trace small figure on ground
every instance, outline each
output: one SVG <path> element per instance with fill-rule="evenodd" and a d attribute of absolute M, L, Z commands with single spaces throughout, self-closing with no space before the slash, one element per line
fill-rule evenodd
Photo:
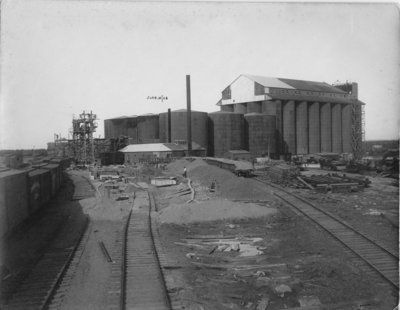
<path fill-rule="evenodd" d="M 187 170 L 185 166 L 183 172 L 183 177 L 186 178 L 187 176 Z"/>

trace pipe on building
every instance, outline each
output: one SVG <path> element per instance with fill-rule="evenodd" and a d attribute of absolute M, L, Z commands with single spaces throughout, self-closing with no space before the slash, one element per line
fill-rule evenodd
<path fill-rule="evenodd" d="M 188 152 L 188 156 L 192 155 L 191 154 L 192 148 L 192 143 L 191 124 L 191 99 L 190 80 L 190 75 L 186 75 L 186 80 L 187 100 L 187 140 Z"/>
<path fill-rule="evenodd" d="M 168 134 L 167 139 L 168 143 L 171 143 L 172 142 L 171 133 L 171 110 L 169 107 L 168 111 L 167 124 L 167 130 Z"/>

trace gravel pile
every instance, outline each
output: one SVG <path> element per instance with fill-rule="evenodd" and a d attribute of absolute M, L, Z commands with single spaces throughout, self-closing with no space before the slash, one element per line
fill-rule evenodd
<path fill-rule="evenodd" d="M 200 203 L 195 203 L 175 205 L 170 206 L 160 211 L 159 218 L 162 223 L 186 224 L 189 223 L 210 221 L 249 218 L 256 218 L 268 216 L 276 213 L 277 212 L 275 208 L 261 206 L 251 203 L 241 203 L 228 201 L 228 200 L 219 199 Z"/>

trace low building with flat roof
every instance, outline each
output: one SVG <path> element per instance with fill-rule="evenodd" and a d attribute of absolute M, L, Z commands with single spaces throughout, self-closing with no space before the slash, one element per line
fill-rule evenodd
<path fill-rule="evenodd" d="M 186 156 L 187 152 L 187 144 L 165 143 L 151 143 L 149 144 L 132 144 L 127 146 L 119 151 L 124 154 L 124 162 L 127 164 L 131 164 L 140 162 L 151 161 L 149 162 L 158 161 L 163 161 L 172 158 L 178 158 Z M 202 147 L 196 143 L 192 143 L 192 149 L 191 156 L 205 156 L 206 150 Z"/>

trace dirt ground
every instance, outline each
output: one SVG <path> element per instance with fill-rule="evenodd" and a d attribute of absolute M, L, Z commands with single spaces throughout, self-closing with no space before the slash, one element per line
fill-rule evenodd
<path fill-rule="evenodd" d="M 397 293 L 379 285 L 376 281 L 358 267 L 351 256 L 327 234 L 277 200 L 265 186 L 253 180 L 236 177 L 231 173 L 213 166 L 204 165 L 197 160 L 193 162 L 182 160 L 168 166 L 166 173 L 179 176 L 185 165 L 196 189 L 197 205 L 201 208 L 203 200 L 211 204 L 222 198 L 234 203 L 257 204 L 261 207 L 277 209 L 277 213 L 265 217 L 247 218 L 228 218 L 205 222 L 202 218 L 183 225 L 177 216 L 177 223 L 161 223 L 159 229 L 164 249 L 170 265 L 166 272 L 170 287 L 172 300 L 180 300 L 184 309 L 265 309 L 272 310 L 326 305 L 328 309 L 393 309 L 396 303 Z M 354 207 L 348 209 L 351 202 L 364 200 L 371 207 L 380 200 L 380 207 L 395 213 L 395 189 L 384 187 L 391 197 L 373 184 L 365 192 L 353 194 L 322 194 L 302 193 L 314 201 L 320 199 L 319 205 L 347 214 L 346 221 L 355 217 L 354 223 L 360 223 L 360 227 L 366 227 L 370 224 L 356 218 L 363 216 L 374 221 L 381 218 L 371 215 L 365 215 Z M 156 199 L 160 209 L 184 206 L 190 195 L 178 196 L 183 187 L 182 183 L 181 186 L 158 188 Z M 397 231 L 389 223 L 383 221 L 377 230 L 377 236 L 383 230 L 391 232 L 383 238 L 391 245 L 398 244 Z M 256 248 L 250 256 L 243 255 L 242 247 L 247 250 L 248 246 Z M 212 181 L 218 184 L 216 192 L 210 192 L 209 188 Z M 239 244 L 240 249 L 235 249 L 232 245 Z M 364 211 L 369 210 L 366 204 Z M 352 213 L 355 209 L 360 213 Z M 335 202 L 334 208 L 331 201 Z"/>
<path fill-rule="evenodd" d="M 372 182 L 364 191 L 351 193 L 335 193 L 319 194 L 310 190 L 293 190 L 297 193 L 311 201 L 321 208 L 332 213 L 350 224 L 354 227 L 375 239 L 380 241 L 383 244 L 397 252 L 399 248 L 398 228 L 399 224 L 399 188 L 392 185 L 392 179 L 379 177 L 367 177 Z M 327 174 L 327 171 L 317 169 L 311 170 L 302 173 L 309 175 Z M 352 176 L 352 174 L 346 173 L 347 175 Z"/>
<path fill-rule="evenodd" d="M 77 309 L 108 309 L 107 298 L 108 282 L 111 275 L 111 265 L 103 254 L 98 243 L 102 241 L 110 254 L 114 246 L 123 229 L 127 217 L 132 206 L 133 200 L 132 196 L 135 189 L 127 185 L 124 191 L 130 198 L 126 200 L 115 200 L 119 195 L 119 191 L 112 189 L 109 196 L 104 184 L 99 182 L 93 181 L 94 186 L 97 189 L 95 197 L 89 199 L 81 200 L 82 211 L 89 216 L 90 224 L 89 224 L 87 240 L 83 253 L 74 276 L 71 282 L 70 288 L 64 298 L 61 308 L 61 310 Z"/>
<path fill-rule="evenodd" d="M 164 169 L 151 167 L 134 172 L 136 179 L 135 184 L 123 184 L 108 191 L 103 183 L 92 181 L 96 190 L 94 197 L 71 202 L 75 179 L 88 173 L 81 171 L 71 172 L 71 179 L 56 200 L 28 223 L 3 245 L 4 260 L 14 278 L 33 266 L 49 242 L 57 242 L 63 246 L 70 246 L 76 241 L 77 233 L 87 216 L 90 220 L 84 249 L 69 289 L 65 293 L 60 309 L 107 309 L 107 286 L 111 273 L 111 264 L 107 262 L 99 246 L 101 240 L 110 253 L 121 233 L 133 201 L 133 193 L 152 177 L 162 174 L 177 177 L 178 185 L 157 188 L 148 186 L 154 192 L 159 212 L 155 213 L 157 229 L 166 263 L 164 269 L 169 291 L 172 301 L 179 301 L 182 309 L 266 309 L 271 310 L 328 306 L 327 309 L 394 309 L 397 293 L 377 283 L 376 279 L 362 271 L 347 252 L 324 232 L 277 200 L 272 190 L 252 179 L 237 177 L 229 172 L 207 164 L 201 160 L 189 160 L 183 159 L 170 164 Z M 318 195 L 308 190 L 295 190 L 301 194 L 358 227 L 374 234 L 389 245 L 398 247 L 398 231 L 387 218 L 395 222 L 398 211 L 398 188 L 393 188 L 383 181 L 371 179 L 374 183 L 362 193 Z M 187 181 L 182 178 L 183 167 L 187 167 L 188 176 L 195 191 L 194 201 L 187 203 L 190 199 Z M 369 209 L 379 210 L 388 217 L 378 216 Z M 213 181 L 216 187 L 210 192 Z M 120 195 L 129 199 L 119 200 Z"/>

